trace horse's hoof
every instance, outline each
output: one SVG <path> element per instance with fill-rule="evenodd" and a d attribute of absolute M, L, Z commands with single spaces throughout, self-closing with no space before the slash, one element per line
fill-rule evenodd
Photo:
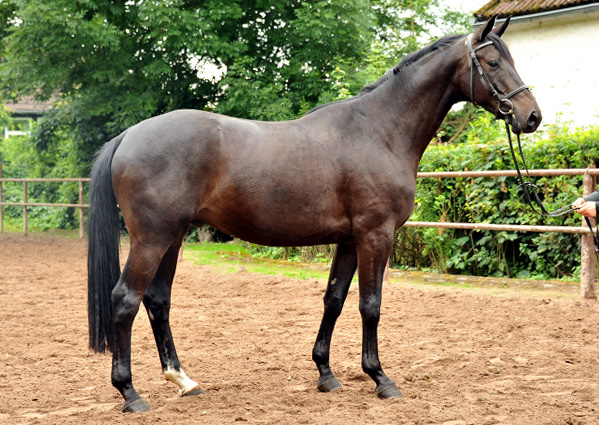
<path fill-rule="evenodd" d="M 327 379 L 322 382 L 319 381 L 318 385 L 317 387 L 319 391 L 324 392 L 330 392 L 338 388 L 342 388 L 343 386 L 334 376 Z"/>
<path fill-rule="evenodd" d="M 381 388 L 377 387 L 376 392 L 377 396 L 381 398 L 400 398 L 403 396 L 401 392 L 394 383 L 388 385 Z"/>
<path fill-rule="evenodd" d="M 122 412 L 126 413 L 130 413 L 145 412 L 150 410 L 150 406 L 141 398 L 139 398 L 132 401 L 128 402 L 127 401 L 123 407 Z"/>
<path fill-rule="evenodd" d="M 185 393 L 183 393 L 180 395 L 184 397 L 189 396 L 194 396 L 204 394 L 204 391 L 199 385 L 197 386 L 191 390 Z"/>

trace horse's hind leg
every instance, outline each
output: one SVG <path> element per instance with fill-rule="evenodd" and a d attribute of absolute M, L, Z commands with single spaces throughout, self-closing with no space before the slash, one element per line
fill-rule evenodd
<path fill-rule="evenodd" d="M 164 375 L 166 379 L 177 384 L 180 388 L 179 393 L 183 396 L 196 395 L 204 393 L 198 383 L 188 378 L 181 367 L 175 348 L 169 322 L 171 290 L 181 245 L 186 232 L 182 232 L 179 238 L 173 243 L 164 256 L 153 280 L 143 298 L 143 302 L 146 308 L 155 338 Z"/>
<path fill-rule="evenodd" d="M 339 244 L 336 249 L 332 265 L 326 292 L 324 298 L 324 312 L 318 335 L 313 350 L 312 357 L 319 371 L 320 375 L 318 383 L 318 389 L 323 392 L 329 392 L 342 386 L 332 372 L 329 364 L 330 346 L 335 323 L 341 312 L 348 293 L 349 287 L 357 266 L 357 258 L 356 247 L 353 245 L 345 245 Z"/>
<path fill-rule="evenodd" d="M 112 293 L 113 315 L 113 320 L 115 332 L 115 338 L 112 368 L 112 382 L 125 399 L 123 412 L 134 412 L 150 410 L 148 404 L 141 398 L 132 385 L 131 364 L 131 332 L 134 319 L 139 309 L 143 295 L 148 288 L 165 253 L 171 242 L 146 244 L 134 238 L 132 233 L 132 239 L 130 253 L 120 278 Z"/>

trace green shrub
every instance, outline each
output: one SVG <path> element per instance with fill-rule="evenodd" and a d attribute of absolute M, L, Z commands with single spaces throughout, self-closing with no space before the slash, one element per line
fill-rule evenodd
<path fill-rule="evenodd" d="M 580 256 L 580 236 L 571 234 L 483 231 L 448 229 L 403 228 L 396 235 L 392 258 L 393 264 L 408 268 L 430 268 L 444 272 L 492 276 L 559 278 L 575 275 L 579 272 Z M 459 178 L 453 179 L 423 178 L 417 180 L 416 205 L 410 220 L 417 221 L 575 226 L 580 226 L 581 217 L 572 213 L 559 218 L 548 218 L 535 214 L 525 202 L 516 177 L 493 178 Z M 599 128 L 572 131 L 557 126 L 549 129 L 541 141 L 528 135 L 523 137 L 523 151 L 529 169 L 585 168 L 599 159 Z M 470 143 L 447 145 L 433 145 L 428 148 L 420 163 L 419 171 L 502 170 L 514 168 L 507 140 L 492 141 L 470 138 Z M 532 182 L 538 186 L 546 208 L 550 211 L 571 203 L 582 193 L 582 176 L 532 177 Z M 487 134 L 482 127 L 471 134 Z"/>
<path fill-rule="evenodd" d="M 74 146 L 74 142 L 63 134 L 61 138 L 55 138 L 48 140 L 45 146 L 38 146 L 34 137 L 18 136 L 0 140 L 0 161 L 3 165 L 2 172 L 4 178 L 68 178 L 81 176 L 80 169 L 81 161 Z M 43 230 L 51 228 L 71 229 L 78 226 L 78 211 L 73 208 L 43 207 L 28 207 L 28 222 L 31 227 Z M 59 183 L 28 183 L 28 201 L 40 203 L 68 203 L 75 204 L 79 202 L 79 188 L 77 182 Z M 5 202 L 23 202 L 23 183 L 3 183 L 3 198 Z M 4 207 L 3 211 L 7 219 L 20 222 L 22 215 L 22 207 Z M 36 127 L 33 131 L 39 131 L 41 127 Z M 87 192 L 87 183 L 83 186 Z"/>

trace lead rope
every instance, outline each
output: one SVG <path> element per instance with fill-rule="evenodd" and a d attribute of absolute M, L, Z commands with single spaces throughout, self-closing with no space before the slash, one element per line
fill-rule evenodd
<path fill-rule="evenodd" d="M 568 205 L 551 212 L 547 211 L 536 191 L 538 187 L 529 181 L 525 181 L 520 170 L 514 148 L 509 125 L 509 119 L 507 114 L 505 120 L 506 130 L 512 156 L 520 184 L 517 186 L 522 188 L 527 202 L 536 214 L 549 217 L 559 217 L 575 210 L 572 206 Z M 530 179 L 530 175 L 524 159 L 520 138 L 520 134 L 517 134 L 518 148 L 522 163 L 526 172 L 527 177 Z M 538 208 L 538 210 L 532 202 L 533 198 Z M 536 190 L 532 192 L 534 198 L 528 188 Z"/>
<path fill-rule="evenodd" d="M 547 211 L 536 191 L 538 187 L 529 181 L 525 181 L 520 170 L 514 148 L 510 130 L 508 114 L 505 114 L 505 121 L 506 129 L 512 157 L 520 183 L 518 186 L 522 188 L 525 197 L 529 205 L 534 212 L 539 215 L 549 217 L 559 217 L 575 210 L 575 208 L 569 205 L 550 212 Z M 587 225 L 591 232 L 593 239 L 597 257 L 599 260 L 599 240 L 595 233 L 599 234 L 599 223 L 595 223 L 595 231 L 588 217 L 584 217 Z M 530 175 L 524 159 L 519 132 L 518 132 L 517 138 L 520 157 L 528 178 L 530 179 Z M 534 200 L 538 207 L 538 210 L 535 206 L 529 188 L 533 188 Z"/>
<path fill-rule="evenodd" d="M 554 211 L 547 211 L 536 191 L 539 188 L 530 182 L 523 179 L 516 156 L 509 126 L 509 117 L 514 115 L 514 105 L 509 99 L 522 91 L 530 89 L 524 84 L 503 97 L 501 97 L 485 73 L 477 57 L 476 52 L 485 47 L 494 44 L 491 40 L 473 48 L 472 41 L 473 34 L 469 34 L 466 39 L 465 43 L 468 49 L 469 62 L 470 68 L 470 99 L 476 106 L 477 104 L 474 99 L 474 68 L 476 67 L 480 77 L 491 93 L 498 101 L 498 113 L 504 115 L 506 130 L 510 147 L 511 153 L 520 183 L 517 187 L 521 187 L 527 201 L 533 212 L 539 215 L 549 217 L 559 217 L 575 210 L 571 205 L 565 206 Z M 599 260 L 599 223 L 596 222 L 597 237 L 595 235 L 590 220 L 585 216 L 586 223 L 591 231 L 594 241 L 596 254 Z M 519 151 L 522 162 L 528 178 L 530 180 L 530 175 L 524 159 L 519 132 L 518 132 L 517 137 Z M 537 205 L 536 209 L 529 188 L 533 189 L 534 201 Z"/>

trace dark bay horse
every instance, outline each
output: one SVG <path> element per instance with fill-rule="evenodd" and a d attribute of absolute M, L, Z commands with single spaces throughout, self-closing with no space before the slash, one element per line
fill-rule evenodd
<path fill-rule="evenodd" d="M 375 382 L 379 397 L 401 397 L 401 392 L 382 370 L 378 354 L 377 330 L 380 313 L 383 272 L 391 251 L 394 232 L 409 218 L 414 204 L 417 167 L 423 153 L 451 106 L 460 101 L 473 101 L 499 117 L 507 113 L 514 133 L 536 131 L 542 116 L 534 98 L 519 77 L 507 48 L 501 38 L 508 21 L 494 29 L 495 17 L 471 35 L 448 36 L 412 54 L 354 98 L 321 106 L 297 120 L 285 122 L 260 122 L 238 119 L 196 110 L 179 110 L 149 119 L 130 128 L 101 148 L 92 171 L 89 214 L 88 303 L 90 346 L 95 351 L 113 350 L 112 382 L 126 400 L 122 411 L 136 412 L 150 409 L 133 387 L 130 363 L 132 323 L 143 301 L 153 329 L 164 376 L 179 386 L 181 395 L 195 395 L 203 392 L 198 384 L 185 375 L 177 357 L 169 323 L 171 289 L 181 243 L 190 225 L 209 225 L 249 242 L 274 246 L 337 244 L 324 301 L 324 313 L 312 355 L 320 375 L 318 390 L 330 391 L 341 386 L 329 367 L 330 340 L 356 268 L 359 276 L 359 308 L 363 325 L 362 368 Z M 127 262 L 120 273 L 118 207 L 129 230 L 131 245 Z"/>

